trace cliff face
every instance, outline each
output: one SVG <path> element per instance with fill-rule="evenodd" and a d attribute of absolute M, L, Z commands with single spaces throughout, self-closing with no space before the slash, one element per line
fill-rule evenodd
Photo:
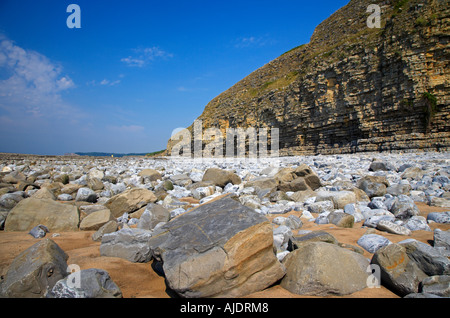
<path fill-rule="evenodd" d="M 291 50 L 257 70 L 211 101 L 200 116 L 204 128 L 217 127 L 225 134 L 227 128 L 242 127 L 279 128 L 280 154 L 286 155 L 347 153 L 351 152 L 417 149 L 433 150 L 450 148 L 450 84 L 449 50 L 450 30 L 450 10 L 448 0 L 351 0 L 348 5 L 340 9 L 316 28 L 309 43 Z M 381 28 L 369 28 L 366 21 L 370 14 L 366 10 L 370 4 L 378 4 L 381 8 Z M 169 154 L 174 142 L 169 140 L 168 148 Z"/>

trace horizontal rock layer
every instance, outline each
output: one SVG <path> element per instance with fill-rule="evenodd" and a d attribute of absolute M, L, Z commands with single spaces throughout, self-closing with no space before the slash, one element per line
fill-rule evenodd
<path fill-rule="evenodd" d="M 268 143 L 270 148 L 271 128 L 279 128 L 279 146 L 281 155 L 330 154 L 369 151 L 420 149 L 430 150 L 449 149 L 450 144 L 449 113 L 449 68 L 448 61 L 449 7 L 446 1 L 391 1 L 353 0 L 317 27 L 309 43 L 293 49 L 254 72 L 211 101 L 198 119 L 202 121 L 203 131 L 212 127 L 219 128 L 225 138 L 227 128 L 269 128 Z M 367 9 L 370 4 L 378 4 L 381 8 L 381 28 L 371 28 L 367 27 Z M 167 148 L 169 153 L 177 142 L 176 138 L 169 141 Z M 203 141 L 204 148 L 209 141 Z"/>

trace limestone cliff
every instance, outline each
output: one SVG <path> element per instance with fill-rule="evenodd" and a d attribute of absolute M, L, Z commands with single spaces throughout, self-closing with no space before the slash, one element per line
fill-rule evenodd
<path fill-rule="evenodd" d="M 450 13 L 449 2 L 445 0 L 351 0 L 346 6 L 340 9 L 316 28 L 309 43 L 290 50 L 251 74 L 212 100 L 205 108 L 200 117 L 204 128 L 217 127 L 223 132 L 230 127 L 275 127 L 280 129 L 280 154 L 286 155 L 347 153 L 351 152 L 417 149 L 432 150 L 450 148 L 450 84 L 449 50 L 450 30 Z M 378 4 L 381 9 L 381 28 L 371 28 L 367 26 L 369 4 Z M 168 152 L 174 143 L 169 141 Z"/>

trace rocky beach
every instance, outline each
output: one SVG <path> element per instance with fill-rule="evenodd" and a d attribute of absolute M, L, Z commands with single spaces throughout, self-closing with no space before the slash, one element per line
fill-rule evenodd
<path fill-rule="evenodd" d="M 41 156 L 12 154 L 0 154 L 0 297 L 88 298 L 93 297 L 156 298 L 180 297 L 197 298 L 223 297 L 240 298 L 349 297 L 354 298 L 449 297 L 450 271 L 450 158 L 448 152 L 416 152 L 406 153 L 369 153 L 250 159 L 211 159 L 194 160 L 183 158 Z"/>

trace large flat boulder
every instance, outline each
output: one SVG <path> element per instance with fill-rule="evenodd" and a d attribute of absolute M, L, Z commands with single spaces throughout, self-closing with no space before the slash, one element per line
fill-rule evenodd
<path fill-rule="evenodd" d="M 0 297 L 19 298 L 37 298 L 42 297 L 61 279 L 67 276 L 67 262 L 68 257 L 62 249 L 53 241 L 49 239 L 43 239 L 18 255 L 9 267 L 4 279 L 0 285 Z"/>
<path fill-rule="evenodd" d="M 155 259 L 163 264 L 163 268 L 168 286 L 182 297 L 240 297 L 266 288 L 282 278 L 285 273 L 283 265 L 277 259 L 273 251 L 273 235 L 271 223 L 263 216 L 236 201 L 229 195 L 225 195 L 200 206 L 195 209 L 172 220 L 157 230 L 149 242 Z"/>
<path fill-rule="evenodd" d="M 78 230 L 79 218 L 79 212 L 77 206 L 57 202 L 53 200 L 43 199 L 28 198 L 21 201 L 11 210 L 6 219 L 5 226 L 5 231 L 29 231 L 36 226 L 42 224 L 46 226 L 51 232 L 60 231 L 74 231 Z"/>
<path fill-rule="evenodd" d="M 140 188 L 134 188 L 125 191 L 112 197 L 105 203 L 105 207 L 107 207 L 115 218 L 119 217 L 125 213 L 129 213 L 133 212 L 150 203 L 156 202 L 157 199 L 153 192 L 149 190 Z"/>

